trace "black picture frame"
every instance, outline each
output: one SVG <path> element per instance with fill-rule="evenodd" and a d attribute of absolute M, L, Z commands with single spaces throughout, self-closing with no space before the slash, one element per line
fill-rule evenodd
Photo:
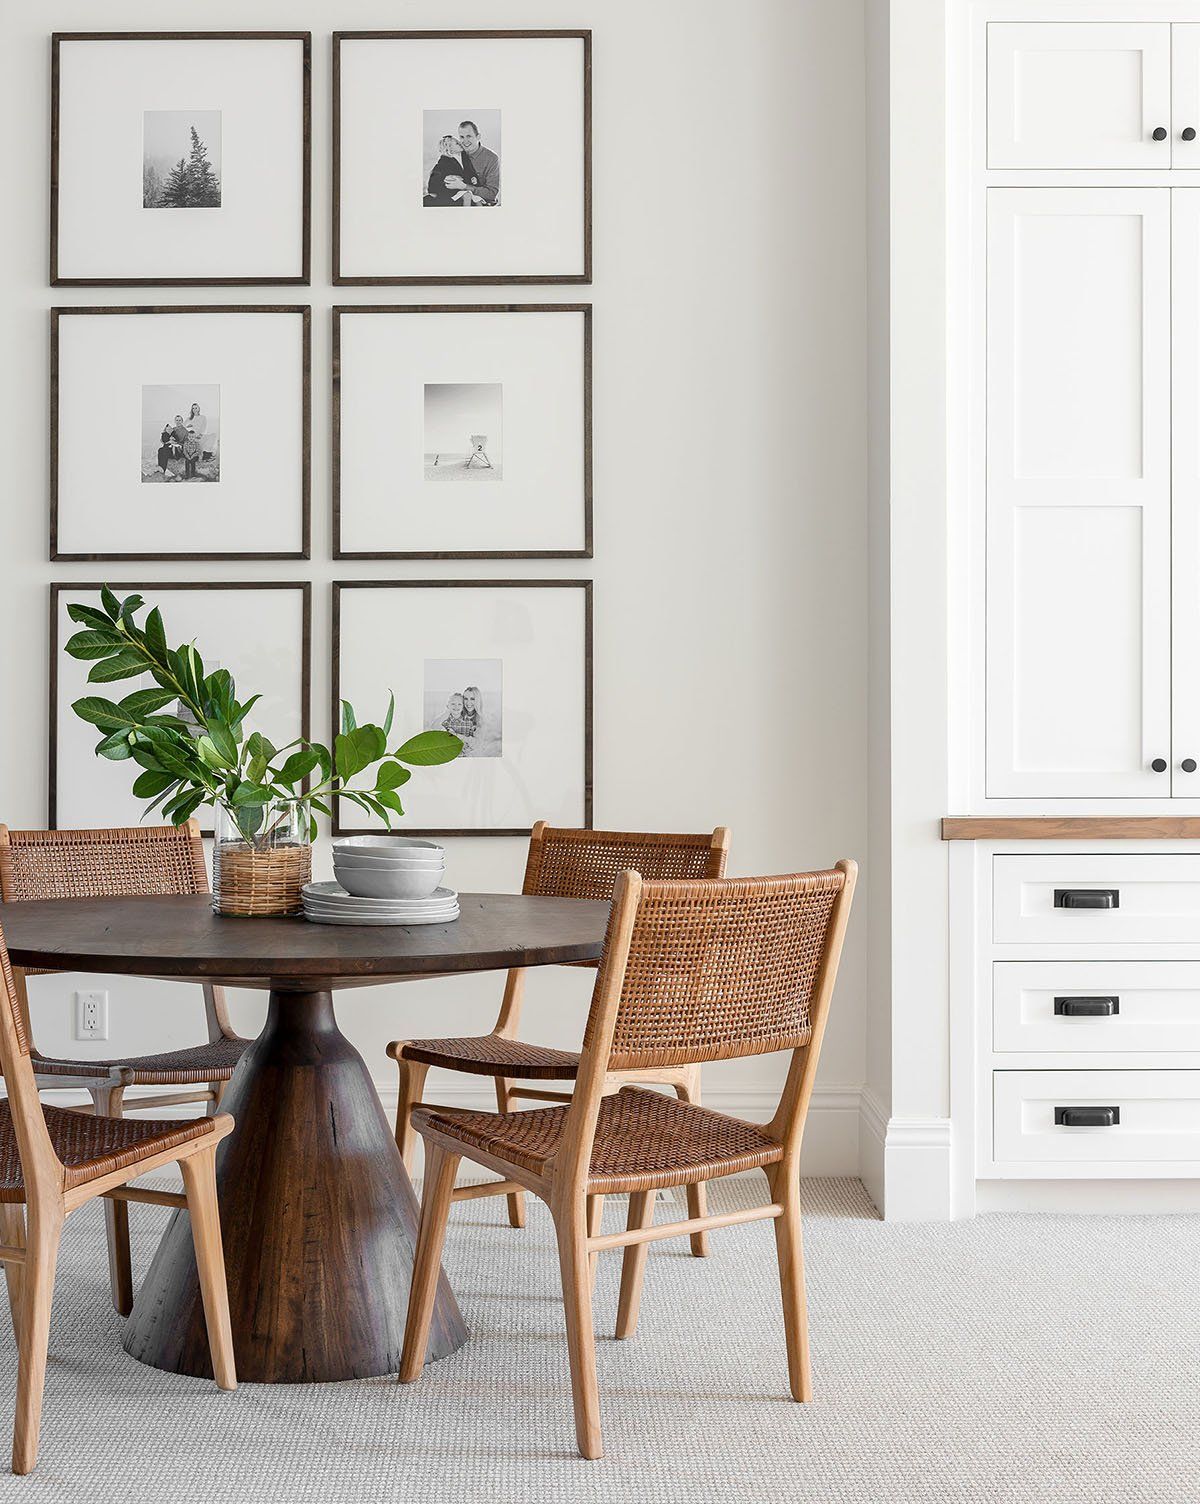
<path fill-rule="evenodd" d="M 330 688 L 330 739 L 340 724 L 341 682 L 340 666 L 342 630 L 341 600 L 343 592 L 358 590 L 455 589 L 578 589 L 584 592 L 584 648 L 582 668 L 584 692 L 584 765 L 582 771 L 583 829 L 593 827 L 593 674 L 594 628 L 593 583 L 590 579 L 572 578 L 482 579 L 361 580 L 334 580 L 332 591 Z M 528 837 L 533 826 L 446 828 L 420 828 L 403 825 L 401 834 L 416 837 Z M 333 801 L 334 817 L 330 827 L 332 835 L 379 834 L 378 825 L 350 825 L 342 823 L 339 802 Z"/>

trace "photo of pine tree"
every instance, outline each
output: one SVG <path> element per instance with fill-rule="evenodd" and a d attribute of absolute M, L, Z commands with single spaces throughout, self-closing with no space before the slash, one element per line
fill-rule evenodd
<path fill-rule="evenodd" d="M 221 111 L 145 111 L 143 139 L 143 183 L 142 202 L 144 208 L 219 208 L 221 204 Z"/>

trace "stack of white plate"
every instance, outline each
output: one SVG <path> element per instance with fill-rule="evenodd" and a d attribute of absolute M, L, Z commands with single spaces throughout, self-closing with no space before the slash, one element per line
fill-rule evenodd
<path fill-rule="evenodd" d="M 439 887 L 425 897 L 414 899 L 385 899 L 362 897 L 351 894 L 338 882 L 314 882 L 305 885 L 302 894 L 304 917 L 312 922 L 340 925 L 430 925 L 451 922 L 459 917 L 459 906 L 455 890 Z"/>

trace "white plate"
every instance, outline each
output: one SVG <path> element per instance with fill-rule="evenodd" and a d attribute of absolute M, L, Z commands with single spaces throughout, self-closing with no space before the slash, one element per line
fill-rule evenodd
<path fill-rule="evenodd" d="M 370 917 L 386 918 L 401 921 L 411 917 L 416 918 L 435 917 L 440 914 L 444 914 L 459 907 L 456 903 L 440 904 L 426 908 L 416 908 L 399 911 L 370 909 L 349 908 L 309 901 L 304 904 L 304 912 L 319 913 L 325 915 L 340 915 L 350 917 L 361 914 Z"/>
<path fill-rule="evenodd" d="M 349 851 L 359 854 L 370 853 L 397 856 L 410 852 L 413 856 L 443 854 L 445 849 L 434 842 L 406 837 L 382 835 L 364 835 L 337 839 L 332 842 L 333 851 Z"/>
<path fill-rule="evenodd" d="M 357 914 L 335 913 L 305 908 L 304 915 L 310 925 L 391 925 L 395 928 L 408 925 L 447 925 L 459 917 L 459 904 L 442 914 L 412 914 L 406 919 L 395 919 L 384 914 Z"/>

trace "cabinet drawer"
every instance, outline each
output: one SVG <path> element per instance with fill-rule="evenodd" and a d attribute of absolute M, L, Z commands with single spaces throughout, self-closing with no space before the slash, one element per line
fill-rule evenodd
<path fill-rule="evenodd" d="M 1200 944 L 1200 855 L 1029 855 L 996 855 L 993 867 L 993 939 L 998 943 L 1072 944 L 1151 943 Z"/>
<path fill-rule="evenodd" d="M 998 1052 L 1200 1052 L 1200 962 L 1003 962 L 993 965 L 993 1047 Z"/>
<path fill-rule="evenodd" d="M 1165 168 L 1171 166 L 1171 28 L 1166 22 L 1132 23 L 993 23 L 988 26 L 988 165 L 992 168 Z M 1156 128 L 1164 128 L 1161 140 L 1153 139 Z"/>
<path fill-rule="evenodd" d="M 993 1073 L 994 1157 L 998 1163 L 1109 1164 L 1200 1160 L 1200 1071 L 1149 1070 L 1099 1071 L 998 1071 Z M 1056 1121 L 1056 1115 L 1090 1109 L 1110 1109 L 1117 1120 L 1110 1126 L 1070 1126 Z"/>

